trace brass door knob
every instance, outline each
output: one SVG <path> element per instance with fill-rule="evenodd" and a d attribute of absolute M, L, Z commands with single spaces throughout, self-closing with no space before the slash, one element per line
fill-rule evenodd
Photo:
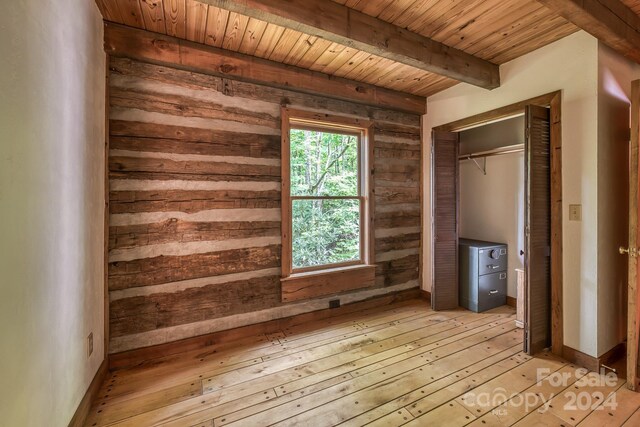
<path fill-rule="evenodd" d="M 638 249 L 636 248 L 629 248 L 621 246 L 619 248 L 619 253 L 622 254 L 627 254 L 632 257 L 637 257 L 638 255 Z"/>

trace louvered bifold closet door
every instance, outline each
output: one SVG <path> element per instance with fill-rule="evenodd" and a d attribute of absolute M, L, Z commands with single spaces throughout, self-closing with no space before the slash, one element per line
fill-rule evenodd
<path fill-rule="evenodd" d="M 526 288 L 527 300 L 525 306 L 525 353 L 534 354 L 549 346 L 551 342 L 551 295 L 550 256 L 551 238 L 550 217 L 551 207 L 550 184 L 550 114 L 547 108 L 536 106 L 527 106 L 525 110 L 525 254 Z"/>
<path fill-rule="evenodd" d="M 459 183 L 458 158 L 459 146 L 458 133 L 433 131 L 432 158 L 432 191 L 433 213 L 433 267 L 431 301 L 433 310 L 441 310 L 454 309 L 458 307 L 458 226 L 459 222 L 458 205 Z"/>

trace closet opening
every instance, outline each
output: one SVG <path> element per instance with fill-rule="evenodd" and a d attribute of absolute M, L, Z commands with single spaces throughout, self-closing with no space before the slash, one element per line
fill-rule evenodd
<path fill-rule="evenodd" d="M 431 299 L 434 310 L 446 310 L 461 306 L 474 311 L 485 311 L 507 303 L 516 307 L 518 325 L 524 329 L 524 352 L 533 354 L 550 347 L 555 354 L 562 355 L 562 220 L 560 91 L 434 128 L 432 150 L 432 196 L 433 258 Z"/>
<path fill-rule="evenodd" d="M 459 305 L 476 312 L 481 312 L 506 304 L 517 308 L 517 326 L 524 327 L 524 254 L 525 242 L 524 215 L 525 182 L 524 173 L 524 148 L 525 120 L 523 113 L 515 117 L 459 131 L 459 184 L 460 188 L 459 207 L 460 213 L 459 236 Z"/>

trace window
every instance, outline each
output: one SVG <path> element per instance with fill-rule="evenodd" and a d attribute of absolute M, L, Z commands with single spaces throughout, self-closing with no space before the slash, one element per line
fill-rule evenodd
<path fill-rule="evenodd" d="M 283 245 L 282 268 L 284 277 L 304 273 L 317 273 L 344 268 L 370 266 L 373 252 L 370 246 L 372 215 L 370 159 L 370 121 L 291 110 L 283 108 L 283 162 L 282 166 L 283 186 L 282 202 L 283 222 Z"/>

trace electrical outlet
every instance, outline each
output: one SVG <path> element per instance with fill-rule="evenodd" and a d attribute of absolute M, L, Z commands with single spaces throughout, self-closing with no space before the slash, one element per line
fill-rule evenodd
<path fill-rule="evenodd" d="M 337 308 L 341 306 L 340 301 L 339 299 L 329 300 L 329 308 Z"/>
<path fill-rule="evenodd" d="M 582 206 L 578 204 L 576 205 L 569 205 L 569 220 L 572 221 L 581 221 L 582 219 Z"/>
<path fill-rule="evenodd" d="M 92 355 L 93 351 L 93 332 L 92 332 L 88 335 L 87 340 L 87 356 L 89 357 Z"/>

